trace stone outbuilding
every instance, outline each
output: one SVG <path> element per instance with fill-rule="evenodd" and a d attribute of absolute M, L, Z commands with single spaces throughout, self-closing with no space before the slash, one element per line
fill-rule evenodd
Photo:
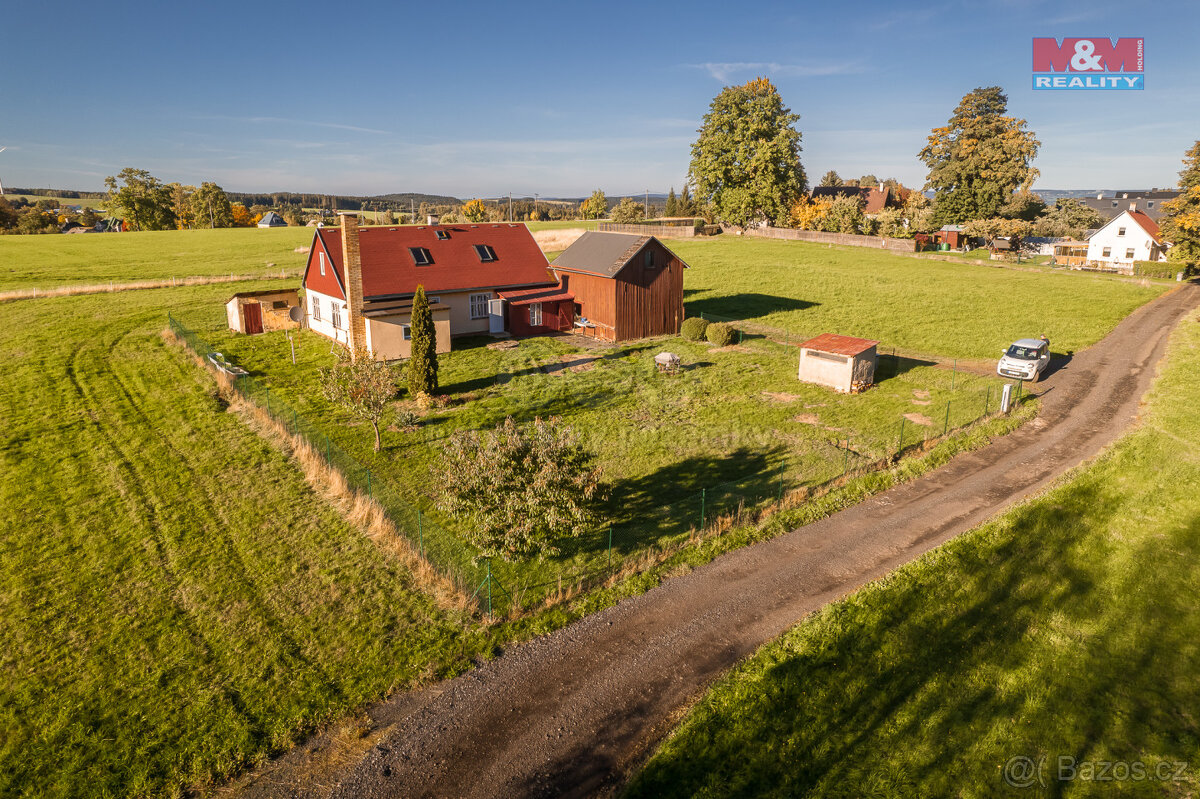
<path fill-rule="evenodd" d="M 291 310 L 300 306 L 298 289 L 289 289 L 242 292 L 234 295 L 226 304 L 228 325 L 231 330 L 248 334 L 254 334 L 277 330 L 295 329 L 300 326 L 298 322 L 293 320 Z"/>
<path fill-rule="evenodd" d="M 798 374 L 799 380 L 828 387 L 844 393 L 857 393 L 873 385 L 877 356 L 877 341 L 826 333 L 802 343 Z"/>

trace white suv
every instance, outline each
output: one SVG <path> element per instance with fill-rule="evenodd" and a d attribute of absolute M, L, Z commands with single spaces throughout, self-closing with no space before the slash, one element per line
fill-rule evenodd
<path fill-rule="evenodd" d="M 1036 382 L 1049 363 L 1049 342 L 1047 338 L 1042 337 L 1038 339 L 1024 339 L 1016 341 L 1004 353 L 998 364 L 997 371 L 1000 376 Z"/>

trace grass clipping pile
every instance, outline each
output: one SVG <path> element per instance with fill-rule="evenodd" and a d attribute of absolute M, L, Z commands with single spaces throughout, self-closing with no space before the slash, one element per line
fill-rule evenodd
<path fill-rule="evenodd" d="M 177 334 L 168 329 L 161 334 L 164 340 L 189 357 L 214 378 L 217 394 L 230 411 L 235 413 L 256 433 L 297 463 L 306 480 L 316 493 L 332 505 L 352 525 L 361 531 L 383 552 L 400 563 L 412 574 L 417 587 L 432 598 L 444 610 L 459 613 L 468 613 L 471 605 L 469 599 L 413 548 L 406 537 L 391 520 L 381 505 L 372 498 L 350 486 L 342 473 L 329 465 L 323 456 L 302 437 L 292 433 L 261 407 L 244 399 L 236 389 L 231 376 L 215 370 L 191 350 Z"/>

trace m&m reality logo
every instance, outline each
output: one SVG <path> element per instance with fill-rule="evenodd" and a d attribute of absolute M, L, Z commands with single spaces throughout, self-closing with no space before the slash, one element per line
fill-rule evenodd
<path fill-rule="evenodd" d="M 1121 38 L 1114 41 L 1106 37 L 1087 38 L 1066 38 L 1060 41 L 1055 38 L 1033 38 L 1033 90 L 1144 90 L 1144 38 Z"/>

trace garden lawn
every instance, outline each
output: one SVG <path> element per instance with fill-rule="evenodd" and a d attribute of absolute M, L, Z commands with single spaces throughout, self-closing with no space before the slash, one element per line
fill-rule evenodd
<path fill-rule="evenodd" d="M 1193 412 L 1200 393 L 1200 327 L 1195 313 L 1174 332 L 1165 369 L 1152 389 L 1141 425 L 1094 462 L 1043 494 L 814 615 L 737 667 L 704 697 L 633 782 L 628 797 L 822 796 L 1192 796 L 1200 785 L 1200 681 L 1200 618 L 1194 605 L 1200 586 L 1200 418 Z M 1031 788 L 1016 789 L 1004 781 L 1005 766 L 1014 756 L 1032 759 Z M 1138 765 L 1154 779 L 1130 779 Z"/>
<path fill-rule="evenodd" d="M 370 484 L 377 494 L 389 488 L 407 507 L 398 512 L 414 531 L 420 525 L 429 548 L 453 540 L 434 554 L 436 563 L 451 559 L 458 570 L 471 574 L 474 551 L 459 544 L 471 520 L 450 518 L 439 510 L 435 473 L 454 432 L 493 428 L 510 416 L 519 422 L 554 416 L 572 429 L 596 458 L 612 491 L 594 531 L 553 558 L 521 564 L 493 564 L 493 570 L 510 590 L 555 584 L 559 574 L 571 576 L 608 564 L 608 529 L 613 528 L 613 550 L 618 558 L 673 541 L 723 514 L 777 500 L 781 492 L 821 483 L 894 454 L 902 443 L 907 447 L 967 424 L 998 407 L 1000 381 L 917 362 L 882 359 L 879 386 L 854 397 L 797 381 L 798 349 L 758 337 L 728 349 L 672 338 L 588 350 L 559 337 L 530 337 L 511 349 L 489 349 L 490 338 L 455 339 L 453 352 L 439 356 L 440 385 L 450 404 L 427 413 L 416 430 L 385 429 L 383 452 L 374 454 L 370 425 L 356 423 L 321 397 L 319 369 L 334 364 L 336 345 L 308 330 L 295 337 L 297 365 L 291 364 L 289 343 L 283 332 L 247 337 L 224 331 L 212 316 L 182 319 L 230 359 L 251 372 L 285 422 L 304 421 L 315 431 L 319 449 L 324 438 L 371 470 Z M 653 358 L 664 349 L 679 354 L 684 366 L 680 375 L 658 374 Z M 402 397 L 396 407 L 416 410 L 412 402 Z"/>
<path fill-rule="evenodd" d="M 314 235 L 311 228 L 290 227 L 268 229 L 248 228 L 69 235 L 0 235 L 0 291 L 37 288 L 45 290 L 66 286 L 117 283 L 178 277 L 236 275 L 278 275 L 282 268 L 294 274 L 304 267 L 307 255 L 294 250 L 310 246 Z"/>
<path fill-rule="evenodd" d="M 997 358 L 1001 350 L 1016 339 L 1048 335 L 1054 352 L 1069 353 L 1097 342 L 1134 309 L 1169 289 L 1171 283 L 1121 281 L 1098 275 L 1002 269 L 905 256 L 864 248 L 832 248 L 814 243 L 765 240 L 724 235 L 716 238 L 670 240 L 667 245 L 692 267 L 685 274 L 685 299 L 687 315 L 713 314 L 777 327 L 807 338 L 826 332 L 864 337 L 915 352 L 955 358 Z"/>
<path fill-rule="evenodd" d="M 23 301 L 0 305 L 0 354 L 6 365 L 0 388 L 0 748 L 0 796 L 170 795 L 221 777 L 288 745 L 318 725 L 417 680 L 461 669 L 474 640 L 412 585 L 412 578 L 312 491 L 295 466 L 227 411 L 209 374 L 161 339 L 167 308 L 219 309 L 233 287 L 219 286 Z M 83 242 L 125 240 L 114 236 L 76 239 Z"/>

